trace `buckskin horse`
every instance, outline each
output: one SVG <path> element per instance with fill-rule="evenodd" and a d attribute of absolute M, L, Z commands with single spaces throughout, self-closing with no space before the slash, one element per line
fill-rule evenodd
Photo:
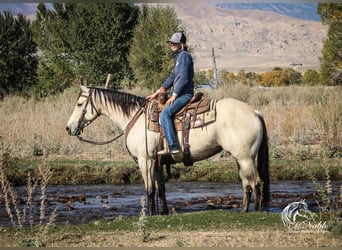
<path fill-rule="evenodd" d="M 266 210 L 269 202 L 269 165 L 267 132 L 264 119 L 259 111 L 255 110 L 246 103 L 230 98 L 226 98 L 217 101 L 215 107 L 215 120 L 211 122 L 189 130 L 188 141 L 192 161 L 196 162 L 210 157 L 223 150 L 227 152 L 236 160 L 243 187 L 243 198 L 242 211 L 248 212 L 252 191 L 254 195 L 254 211 Z M 88 87 L 81 85 L 77 103 L 66 127 L 67 132 L 71 135 L 82 139 L 81 134 L 84 128 L 101 115 L 107 116 L 123 131 L 118 137 L 125 134 L 126 147 L 133 158 L 138 164 L 146 187 L 149 214 L 155 214 L 155 192 L 158 188 L 159 197 L 162 210 L 162 214 L 168 214 L 168 209 L 165 197 L 165 185 L 163 171 L 157 154 L 160 144 L 160 134 L 148 129 L 149 112 L 146 98 L 119 91 L 94 87 Z M 182 158 L 175 157 L 172 162 L 182 162 Z M 179 142 L 182 136 L 182 132 L 178 132 Z M 184 144 L 180 143 L 183 149 Z"/>

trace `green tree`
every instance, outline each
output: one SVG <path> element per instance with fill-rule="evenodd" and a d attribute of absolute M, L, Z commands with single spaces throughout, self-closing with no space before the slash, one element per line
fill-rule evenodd
<path fill-rule="evenodd" d="M 237 81 L 244 85 L 247 85 L 248 84 L 248 80 L 246 76 L 245 70 L 244 69 L 240 69 L 238 72 L 236 77 Z"/>
<path fill-rule="evenodd" d="M 207 75 L 205 71 L 197 71 L 199 72 L 195 72 L 194 79 L 195 85 L 201 85 L 208 84 L 209 80 L 207 77 Z"/>
<path fill-rule="evenodd" d="M 43 52 L 40 74 L 40 80 L 41 84 L 45 84 L 49 82 L 47 89 L 58 90 L 63 89 L 67 86 L 78 76 L 89 76 L 92 82 L 98 85 L 104 82 L 108 73 L 113 74 L 114 87 L 118 87 L 122 79 L 131 76 L 128 60 L 129 51 L 133 36 L 133 30 L 136 24 L 139 13 L 139 9 L 136 5 L 124 3 L 113 3 L 71 3 L 61 4 L 55 3 L 52 10 L 48 10 L 44 4 L 38 4 L 37 20 L 34 29 L 37 35 L 36 38 L 40 48 Z"/>
<path fill-rule="evenodd" d="M 310 69 L 303 74 L 302 80 L 303 84 L 311 86 L 318 85 L 320 77 L 318 72 L 314 70 Z"/>
<path fill-rule="evenodd" d="M 229 84 L 233 85 L 234 83 L 235 85 L 235 76 L 233 72 L 228 72 L 226 76 L 227 79 Z"/>
<path fill-rule="evenodd" d="M 329 25 L 327 37 L 324 42 L 322 53 L 322 57 L 320 59 L 320 72 L 321 80 L 322 84 L 335 85 L 342 85 L 342 24 L 342 3 L 319 3 L 317 12 L 321 17 L 323 24 Z"/>
<path fill-rule="evenodd" d="M 261 80 L 261 79 L 260 75 L 254 72 L 250 72 L 246 73 L 246 76 L 248 80 L 250 86 L 252 86 L 256 85 L 257 82 Z"/>
<path fill-rule="evenodd" d="M 0 95 L 6 95 L 16 93 L 27 95 L 27 90 L 36 83 L 38 61 L 36 57 L 37 48 L 35 43 L 33 42 L 31 28 L 31 22 L 26 19 L 24 15 L 20 14 L 15 18 L 10 13 L 5 11 L 4 13 L 0 13 Z"/>
<path fill-rule="evenodd" d="M 286 85 L 300 85 L 302 82 L 302 77 L 300 72 L 296 71 L 295 70 L 291 68 L 288 68 L 284 70 L 284 71 L 287 77 L 287 81 Z"/>
<path fill-rule="evenodd" d="M 218 76 L 220 84 L 223 85 L 228 85 L 229 81 L 228 83 L 227 77 L 226 77 L 228 73 L 227 70 L 223 69 L 220 69 L 218 72 Z"/>
<path fill-rule="evenodd" d="M 177 18 L 174 8 L 170 7 L 163 8 L 158 5 L 151 7 L 143 4 L 139 21 L 134 32 L 134 37 L 129 57 L 130 65 L 133 71 L 137 86 L 155 89 L 166 79 L 173 65 L 173 58 L 169 47 L 166 42 L 174 32 L 184 30 L 181 26 L 180 22 Z"/>

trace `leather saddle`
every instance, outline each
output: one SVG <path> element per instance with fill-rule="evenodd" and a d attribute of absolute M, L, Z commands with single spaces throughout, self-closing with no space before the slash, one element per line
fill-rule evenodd
<path fill-rule="evenodd" d="M 182 131 L 182 138 L 179 142 L 183 144 L 183 161 L 184 165 L 189 166 L 193 165 L 193 161 L 191 159 L 189 143 L 189 135 L 190 129 L 195 128 L 201 127 L 216 120 L 216 100 L 203 99 L 203 92 L 196 92 L 188 104 L 183 107 L 174 117 L 174 126 L 177 131 Z M 150 102 L 149 103 L 147 108 L 148 120 L 148 130 L 156 132 L 161 134 L 160 138 L 159 148 L 163 148 L 163 134 L 161 126 L 159 123 L 159 116 L 165 105 L 167 98 L 166 93 L 159 93 L 158 98 Z"/>

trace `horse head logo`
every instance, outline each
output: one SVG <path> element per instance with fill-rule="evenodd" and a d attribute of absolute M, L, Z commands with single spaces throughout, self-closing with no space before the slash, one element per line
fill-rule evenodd
<path fill-rule="evenodd" d="M 308 221 L 313 220 L 314 214 L 309 210 L 308 205 L 305 201 L 300 201 L 298 202 L 293 202 L 287 205 L 283 210 L 281 214 L 281 217 L 283 222 L 285 226 L 289 226 L 299 222 L 297 221 L 300 217 L 302 220 L 306 220 Z"/>

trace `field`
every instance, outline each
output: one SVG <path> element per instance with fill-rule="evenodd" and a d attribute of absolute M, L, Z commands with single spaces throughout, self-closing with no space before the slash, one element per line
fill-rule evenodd
<path fill-rule="evenodd" d="M 339 157 L 342 146 L 342 103 L 340 99 L 342 95 L 342 87 L 301 87 L 297 86 L 272 88 L 251 88 L 240 85 L 235 86 L 224 87 L 205 93 L 209 98 L 218 99 L 229 97 L 235 98 L 248 103 L 253 107 L 261 111 L 264 115 L 268 131 L 271 157 L 279 159 L 293 157 L 303 160 L 314 157 Z M 11 96 L 0 102 L 0 113 L 2 124 L 0 128 L 0 139 L 3 147 L 11 150 L 12 154 L 19 158 L 29 158 L 42 153 L 50 158 L 84 159 L 99 160 L 126 160 L 130 159 L 122 139 L 112 144 L 104 146 L 97 146 L 81 143 L 76 138 L 68 136 L 65 130 L 66 124 L 76 103 L 78 87 L 67 90 L 63 95 L 49 97 L 42 101 Z M 85 130 L 84 137 L 99 141 L 111 138 L 120 131 L 107 119 L 101 117 Z M 136 95 L 146 96 L 151 93 L 145 90 L 133 90 Z"/>
<path fill-rule="evenodd" d="M 113 221 L 98 221 L 84 225 L 38 225 L 31 228 L 0 228 L 0 246 L 29 246 L 33 244 L 44 246 L 270 246 L 341 246 L 341 235 L 326 231 L 322 233 L 289 232 L 282 223 L 279 214 L 255 213 L 244 214 L 217 210 L 187 214 L 167 216 L 124 218 L 120 217 Z M 120 183 L 121 173 L 131 173 L 131 182 L 141 182 L 136 166 L 126 151 L 123 138 L 109 145 L 97 146 L 82 143 L 75 138 L 69 136 L 65 130 L 66 123 L 76 103 L 78 90 L 75 86 L 63 94 L 40 101 L 13 96 L 5 98 L 0 104 L 1 127 L 0 132 L 1 166 L 10 172 L 10 179 L 17 185 L 24 184 L 27 170 L 44 164 L 49 165 L 54 172 L 49 184 L 77 184 Z M 299 180 L 304 179 L 341 180 L 342 116 L 342 87 L 303 87 L 297 86 L 277 88 L 251 88 L 239 85 L 235 85 L 204 93 L 207 97 L 215 99 L 230 97 L 244 101 L 262 112 L 265 118 L 269 136 L 272 180 Z M 181 181 L 239 181 L 235 164 L 224 152 L 208 160 L 196 164 L 191 171 L 179 165 Z M 99 141 L 110 139 L 120 131 L 105 118 L 99 118 L 84 131 L 84 137 Z M 146 96 L 150 93 L 146 90 L 135 90 L 130 91 L 138 95 Z M 336 230 L 340 233 L 341 225 Z"/>

